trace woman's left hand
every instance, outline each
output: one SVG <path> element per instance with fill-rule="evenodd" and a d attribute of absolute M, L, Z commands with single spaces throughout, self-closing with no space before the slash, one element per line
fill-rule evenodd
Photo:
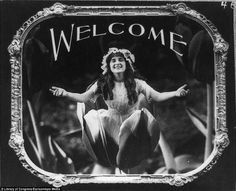
<path fill-rule="evenodd" d="M 176 92 L 175 96 L 178 97 L 182 97 L 186 96 L 189 92 L 189 89 L 185 89 L 187 86 L 187 84 L 186 84 L 182 86 L 176 90 Z"/>

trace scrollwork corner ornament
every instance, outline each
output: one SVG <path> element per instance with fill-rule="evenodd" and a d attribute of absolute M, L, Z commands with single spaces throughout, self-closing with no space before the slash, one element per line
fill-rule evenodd
<path fill-rule="evenodd" d="M 15 150 L 20 151 L 22 149 L 24 141 L 21 135 L 19 134 L 11 134 L 9 142 L 9 145 Z"/>
<path fill-rule="evenodd" d="M 55 4 L 48 8 L 43 9 L 43 10 L 42 12 L 38 12 L 38 14 L 46 16 L 49 15 L 53 14 L 55 15 L 59 15 L 63 14 L 66 10 L 67 6 L 63 4 L 59 3 L 55 3 Z"/>
<path fill-rule="evenodd" d="M 11 56 L 16 55 L 14 56 L 18 56 L 20 54 L 21 48 L 20 41 L 20 37 L 19 35 L 15 35 L 13 40 L 11 44 L 9 45 L 8 50 Z"/>
<path fill-rule="evenodd" d="M 167 5 L 171 10 L 177 14 L 183 14 L 189 11 L 190 11 L 192 10 L 188 7 L 187 6 L 185 3 L 180 3 L 176 4 L 169 4 Z"/>
<path fill-rule="evenodd" d="M 229 48 L 229 44 L 222 38 L 220 34 L 217 34 L 213 37 L 215 37 L 214 47 L 214 51 L 217 52 L 223 53 L 227 52 L 228 48 Z"/>
<path fill-rule="evenodd" d="M 22 134 L 22 124 L 20 119 L 22 107 L 20 105 L 22 97 L 18 92 L 22 89 L 21 84 L 21 76 L 22 72 L 21 61 L 22 61 L 21 54 L 24 38 L 29 28 L 38 23 L 53 16 L 63 15 L 67 16 L 75 12 L 79 16 L 81 12 L 90 10 L 93 14 L 97 10 L 87 7 L 78 7 L 70 5 L 71 6 L 64 5 L 60 3 L 56 3 L 49 8 L 45 8 L 27 20 L 17 32 L 8 48 L 10 56 L 10 62 L 12 66 L 12 103 L 11 107 L 12 111 L 12 123 L 11 134 L 9 142 L 10 147 L 14 149 L 23 166 L 33 174 L 39 177 L 44 181 L 56 187 L 64 186 L 70 184 L 86 182 L 80 175 L 69 175 L 50 173 L 33 166 L 27 162 L 24 146 L 24 140 Z M 225 76 L 224 71 L 227 51 L 229 46 L 227 42 L 222 38 L 213 24 L 202 15 L 186 6 L 184 3 L 161 6 L 159 10 L 167 10 L 176 15 L 186 15 L 193 20 L 196 21 L 207 29 L 213 40 L 214 48 L 214 52 L 219 54 L 216 65 L 217 65 L 222 69 L 221 72 L 217 71 L 220 76 Z M 165 175 L 158 176 L 152 175 L 153 179 L 149 182 L 159 182 L 166 183 L 177 186 L 181 186 L 196 179 L 200 174 L 209 170 L 216 161 L 219 155 L 221 155 L 223 150 L 229 145 L 229 141 L 225 125 L 225 113 L 223 113 L 219 118 L 223 121 L 216 130 L 215 142 L 216 158 L 215 156 L 211 162 L 209 162 L 203 170 L 194 174 L 189 173 L 185 174 L 177 174 L 165 176 Z M 219 79 L 216 85 L 217 91 L 225 95 L 225 85 L 223 81 L 224 78 L 219 78 Z M 218 101 L 219 108 L 225 111 L 225 96 L 221 96 L 224 97 Z M 128 14 L 131 8 L 123 7 L 122 10 Z M 100 11 L 108 12 L 109 9 L 101 6 Z M 89 182 L 96 181 L 96 178 L 90 178 Z M 142 12 L 144 8 L 137 10 L 137 14 Z M 148 183 L 148 179 L 142 179 Z M 114 11 L 117 7 L 113 7 Z M 127 181 L 124 178 L 123 182 Z M 120 6 L 117 10 L 120 10 Z"/>
<path fill-rule="evenodd" d="M 192 182 L 195 178 L 196 180 L 197 176 L 185 176 L 180 174 L 176 174 L 172 177 L 174 178 L 170 180 L 169 184 L 172 185 L 176 186 L 180 187 L 178 186 L 183 186 L 185 184 L 189 182 Z"/>
<path fill-rule="evenodd" d="M 55 175 L 50 176 L 52 177 L 39 175 L 39 177 L 43 179 L 46 183 L 47 182 L 55 187 L 60 187 L 65 186 L 69 184 L 73 184 L 75 183 L 73 178 L 69 178 L 65 175 L 61 174 L 53 174 Z"/>
<path fill-rule="evenodd" d="M 18 134 L 14 133 L 16 134 L 11 134 L 10 138 L 9 143 L 8 143 L 11 148 L 13 148 L 13 149 L 16 153 L 16 154 L 19 158 L 19 159 L 22 163 L 24 167 L 24 164 L 27 164 L 23 161 L 25 160 L 25 156 L 24 141 L 21 135 L 19 134 Z"/>
<path fill-rule="evenodd" d="M 228 146 L 230 142 L 228 137 L 227 133 L 223 132 L 224 133 L 218 134 L 215 138 L 215 143 L 217 150 L 218 148 L 219 154 L 222 154 L 223 150 Z"/>

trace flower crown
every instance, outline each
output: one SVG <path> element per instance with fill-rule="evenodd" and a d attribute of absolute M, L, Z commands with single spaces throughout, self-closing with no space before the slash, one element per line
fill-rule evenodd
<path fill-rule="evenodd" d="M 105 55 L 103 57 L 101 69 L 103 70 L 103 74 L 102 72 L 103 75 L 107 73 L 107 61 L 106 63 L 108 56 L 112 53 L 118 53 L 118 52 L 123 54 L 125 59 L 127 60 L 130 65 L 131 69 L 134 71 L 133 63 L 135 62 L 135 58 L 133 54 L 128 50 L 126 49 L 110 48 L 109 47 L 108 53 Z"/>

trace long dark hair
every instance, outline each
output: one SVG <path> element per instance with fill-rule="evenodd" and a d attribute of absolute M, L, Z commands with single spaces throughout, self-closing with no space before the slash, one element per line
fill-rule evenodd
<path fill-rule="evenodd" d="M 129 106 L 137 102 L 138 96 L 136 90 L 136 85 L 135 78 L 142 78 L 137 73 L 132 70 L 130 65 L 126 59 L 125 59 L 123 54 L 119 52 L 115 53 L 112 53 L 108 56 L 106 61 L 107 65 L 107 70 L 106 74 L 100 76 L 100 77 L 97 82 L 98 87 L 96 93 L 101 94 L 102 94 L 105 100 L 111 100 L 113 99 L 113 95 L 112 90 L 114 87 L 114 76 L 110 68 L 110 63 L 111 59 L 115 56 L 118 56 L 123 57 L 126 63 L 126 69 L 124 75 L 124 83 L 127 90 L 128 102 Z"/>

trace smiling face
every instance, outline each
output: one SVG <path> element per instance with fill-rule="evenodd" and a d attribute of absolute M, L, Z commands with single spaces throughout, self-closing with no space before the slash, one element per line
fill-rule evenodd
<path fill-rule="evenodd" d="M 121 73 L 125 72 L 126 68 L 126 63 L 124 57 L 120 56 L 115 56 L 111 58 L 110 63 L 110 68 L 111 72 L 115 74 L 120 73 Z"/>

